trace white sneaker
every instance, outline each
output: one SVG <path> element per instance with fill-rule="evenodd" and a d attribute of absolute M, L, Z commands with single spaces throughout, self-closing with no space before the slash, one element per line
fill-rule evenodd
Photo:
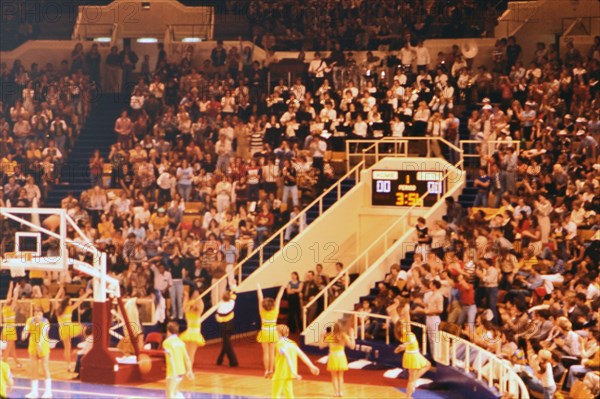
<path fill-rule="evenodd" d="M 39 398 L 39 392 L 37 391 L 32 391 L 26 395 L 25 398 L 30 399 L 35 399 Z"/>
<path fill-rule="evenodd" d="M 52 397 L 52 391 L 50 391 L 46 390 L 42 396 L 41 398 L 44 399 L 51 399 Z"/>
<path fill-rule="evenodd" d="M 184 399 L 185 397 L 182 392 L 178 391 L 175 396 L 176 399 Z"/>

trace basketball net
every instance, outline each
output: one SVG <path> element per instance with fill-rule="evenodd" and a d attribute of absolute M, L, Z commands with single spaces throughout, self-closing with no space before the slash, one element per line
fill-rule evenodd
<path fill-rule="evenodd" d="M 25 272 L 27 264 L 31 262 L 32 258 L 32 253 L 28 252 L 24 252 L 16 254 L 15 253 L 7 254 L 7 256 L 9 255 L 15 259 L 18 259 L 22 261 L 15 264 L 10 267 L 10 273 L 12 278 L 16 278 L 25 277 L 26 273 Z"/>

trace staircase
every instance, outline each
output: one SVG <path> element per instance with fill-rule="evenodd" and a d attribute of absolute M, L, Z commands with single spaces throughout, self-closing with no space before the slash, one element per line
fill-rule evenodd
<path fill-rule="evenodd" d="M 337 190 L 332 190 L 324 196 L 322 203 L 322 212 L 320 212 L 319 203 L 316 203 L 306 210 L 306 223 L 308 225 L 318 218 L 320 214 L 330 208 L 337 200 Z M 263 251 L 263 261 L 269 259 L 281 249 L 281 241 L 279 235 L 274 235 L 266 239 Z M 256 270 L 260 265 L 260 253 L 257 252 L 246 262 L 242 270 L 242 279 L 246 278 Z M 357 184 L 353 177 L 348 177 L 341 182 L 340 186 L 341 196 L 345 195 L 349 191 Z"/>
<path fill-rule="evenodd" d="M 94 150 L 99 149 L 106 162 L 111 146 L 116 140 L 116 135 L 113 130 L 115 120 L 121 110 L 127 105 L 123 102 L 124 98 L 118 94 L 103 93 L 93 105 L 93 108 L 62 169 L 60 177 L 60 183 L 51 189 L 45 202 L 45 207 L 54 208 L 60 208 L 61 200 L 71 193 L 77 199 L 83 191 L 91 188 L 90 175 L 88 163 Z"/>

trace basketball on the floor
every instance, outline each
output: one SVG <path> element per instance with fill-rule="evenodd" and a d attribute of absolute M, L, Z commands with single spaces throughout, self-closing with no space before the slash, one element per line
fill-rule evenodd
<path fill-rule="evenodd" d="M 150 357 L 148 355 L 144 354 L 140 354 L 138 357 L 138 364 L 139 370 L 141 374 L 145 374 L 149 373 L 152 367 L 152 361 Z"/>

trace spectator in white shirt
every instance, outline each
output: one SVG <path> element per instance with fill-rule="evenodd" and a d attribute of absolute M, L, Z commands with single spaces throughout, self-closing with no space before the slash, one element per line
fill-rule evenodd
<path fill-rule="evenodd" d="M 419 40 L 416 48 L 414 48 L 416 62 L 418 71 L 424 70 L 427 71 L 431 60 L 429 50 L 424 45 L 423 40 Z"/>
<path fill-rule="evenodd" d="M 407 41 L 405 45 L 400 51 L 399 55 L 401 64 L 406 72 L 412 70 L 412 66 L 415 59 L 415 52 L 413 47 L 411 46 L 409 41 Z"/>
<path fill-rule="evenodd" d="M 313 139 L 309 147 L 313 161 L 313 167 L 321 171 L 322 173 L 324 164 L 323 161 L 324 156 L 327 150 L 327 144 L 318 134 L 314 134 Z"/>
<path fill-rule="evenodd" d="M 356 121 L 353 128 L 353 134 L 359 137 L 360 138 L 366 138 L 367 136 L 368 125 L 367 124 L 363 119 L 361 115 L 359 115 L 361 114 L 357 115 Z"/>
<path fill-rule="evenodd" d="M 333 108 L 333 104 L 330 100 L 325 103 L 325 107 L 321 110 L 320 115 L 321 120 L 325 123 L 335 121 L 337 118 L 337 113 L 335 109 Z"/>
<path fill-rule="evenodd" d="M 42 152 L 42 155 L 44 158 L 50 155 L 52 162 L 57 163 L 61 161 L 63 156 L 61 151 L 56 147 L 55 142 L 54 140 L 49 140 L 48 145 Z"/>
<path fill-rule="evenodd" d="M 328 67 L 326 62 L 321 57 L 320 53 L 316 52 L 314 55 L 314 59 L 309 63 L 308 73 L 314 81 L 313 88 L 317 88 L 320 87 L 323 81 L 326 71 Z"/>
<path fill-rule="evenodd" d="M 293 95 L 294 94 L 297 99 L 301 99 L 304 98 L 306 92 L 306 88 L 302 83 L 302 82 L 301 78 L 297 78 L 295 82 L 290 91 Z"/>
<path fill-rule="evenodd" d="M 177 180 L 175 176 L 175 169 L 165 169 L 159 176 L 156 181 L 158 188 L 158 202 L 163 203 L 174 195 L 176 187 Z"/>
<path fill-rule="evenodd" d="M 405 130 L 405 124 L 400 118 L 398 114 L 395 114 L 392 121 L 390 122 L 391 128 L 391 136 L 394 137 L 403 137 L 403 134 Z"/>
<path fill-rule="evenodd" d="M 144 104 L 145 98 L 139 89 L 136 89 L 133 95 L 131 96 L 130 101 L 130 106 L 133 111 L 134 118 L 136 117 L 139 112 L 141 112 L 141 110 Z"/>
<path fill-rule="evenodd" d="M 41 199 L 41 193 L 39 187 L 35 184 L 33 176 L 29 175 L 26 179 L 26 183 L 23 188 L 25 189 L 26 193 L 26 198 L 30 201 L 28 202 L 33 203 L 34 199 L 38 201 L 38 204 Z"/>
<path fill-rule="evenodd" d="M 217 158 L 216 169 L 226 174 L 229 167 L 232 150 L 231 141 L 229 141 L 225 135 L 220 135 L 219 139 L 215 145 L 215 152 L 218 156 Z"/>
<path fill-rule="evenodd" d="M 367 90 L 366 89 L 363 93 L 363 97 L 360 101 L 363 107 L 363 112 L 368 112 L 375 106 L 376 102 L 376 101 L 375 97 L 371 96 L 371 93 Z"/>
<path fill-rule="evenodd" d="M 570 215 L 570 219 L 575 225 L 580 226 L 583 224 L 584 220 L 585 210 L 583 206 L 581 201 L 573 201 L 572 205 L 573 209 Z"/>

